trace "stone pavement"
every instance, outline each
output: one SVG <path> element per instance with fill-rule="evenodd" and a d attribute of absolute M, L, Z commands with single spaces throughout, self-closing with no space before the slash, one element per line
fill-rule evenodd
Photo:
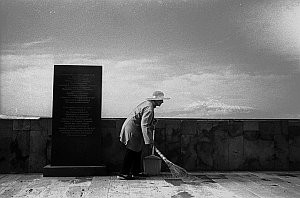
<path fill-rule="evenodd" d="M 193 173 L 193 178 L 184 178 L 180 179 L 172 178 L 170 174 L 161 174 L 160 176 L 150 177 L 144 179 L 127 181 L 123 180 L 119 180 L 114 176 L 76 177 L 44 177 L 40 174 L 0 174 L 0 197 L 6 198 L 11 197 L 51 197 L 55 198 L 62 197 L 88 197 L 92 198 L 97 197 L 138 198 L 149 197 L 154 198 L 169 197 L 173 198 L 208 197 L 214 198 L 219 197 L 270 197 L 274 198 L 279 197 L 300 197 L 300 172 L 203 172 L 201 173 Z"/>

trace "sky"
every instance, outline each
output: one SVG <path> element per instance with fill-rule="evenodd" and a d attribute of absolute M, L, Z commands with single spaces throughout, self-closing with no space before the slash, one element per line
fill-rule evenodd
<path fill-rule="evenodd" d="M 227 118 L 300 118 L 300 22 L 300 2 L 296 0 L 0 0 L 0 115 L 22 115 L 48 117 L 52 117 L 53 77 L 54 65 L 97 65 L 103 67 L 102 88 L 102 117 L 125 117 L 133 108 L 152 94 L 156 90 L 162 90 L 169 99 L 154 111 L 157 117 L 226 119 Z"/>

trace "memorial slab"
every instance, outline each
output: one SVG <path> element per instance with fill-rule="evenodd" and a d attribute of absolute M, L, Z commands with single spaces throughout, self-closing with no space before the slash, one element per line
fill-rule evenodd
<path fill-rule="evenodd" d="M 54 72 L 53 101 L 52 139 L 51 166 L 58 170 L 59 167 L 63 167 L 63 171 L 68 167 L 76 166 L 76 170 L 80 167 L 89 167 L 102 166 L 101 149 L 101 109 L 102 75 L 102 66 L 88 66 L 66 65 L 54 65 Z M 74 172 L 74 168 L 72 168 L 72 173 Z M 45 169 L 49 169 L 48 165 Z M 95 171 L 89 171 L 93 173 Z"/>

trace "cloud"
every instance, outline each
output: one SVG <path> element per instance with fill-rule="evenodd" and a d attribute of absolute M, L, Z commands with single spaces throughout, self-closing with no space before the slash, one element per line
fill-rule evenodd
<path fill-rule="evenodd" d="M 230 105 L 222 103 L 218 101 L 214 101 L 212 100 L 210 101 L 200 101 L 194 102 L 191 104 L 187 105 L 187 107 L 181 110 L 168 111 L 164 114 L 160 112 L 159 115 L 161 116 L 165 116 L 168 115 L 172 117 L 187 117 L 192 118 L 190 117 L 197 118 L 226 118 L 230 117 L 237 118 L 253 116 L 259 111 L 255 108 L 244 106 Z"/>
<path fill-rule="evenodd" d="M 199 2 L 199 0 L 108 0 L 109 2 L 118 3 L 116 2 L 123 3 L 129 3 L 127 2 L 134 3 L 148 2 L 152 3 L 150 2 L 167 3 L 173 3 L 182 2 L 186 3 L 193 2 Z M 71 2 L 69 3 L 78 2 L 90 2 L 94 0 L 63 0 L 63 2 Z M 221 1 L 219 0 L 200 0 L 201 2 L 216 1 Z M 33 1 L 38 1 L 36 0 L 30 0 Z M 50 0 L 52 1 L 54 0 Z"/>
<path fill-rule="evenodd" d="M 299 61 L 300 57 L 300 27 L 299 23 L 300 17 L 300 3 L 293 0 L 287 0 L 285 1 L 274 1 L 270 3 L 269 1 L 263 1 L 252 5 L 248 13 L 245 13 L 245 19 L 239 22 L 240 24 L 241 30 L 246 38 L 248 45 L 253 47 L 258 48 L 264 51 L 268 51 L 276 54 L 287 55 L 291 58 L 295 59 Z"/>
<path fill-rule="evenodd" d="M 50 47 L 49 43 L 51 43 L 53 39 L 48 37 L 47 39 L 43 39 L 35 41 L 27 42 L 23 43 L 5 44 L 3 45 L 3 49 L 1 49 L 0 62 L 0 71 L 2 72 L 32 67 L 38 67 L 42 68 L 53 67 L 54 61 L 54 56 Z"/>
<path fill-rule="evenodd" d="M 187 105 L 187 106 L 184 110 L 185 112 L 189 112 L 192 113 L 197 112 L 203 114 L 204 116 L 217 115 L 215 114 L 224 115 L 234 113 L 249 113 L 254 110 L 256 108 L 244 106 L 232 105 L 225 104 L 219 101 L 214 99 L 211 99 L 207 101 L 197 101 Z"/>
<path fill-rule="evenodd" d="M 6 55 L 2 55 L 0 56 L 1 64 L 0 69 L 1 72 L 11 70 L 16 70 L 21 68 L 32 67 L 44 67 L 42 68 L 48 67 L 52 67 L 54 63 L 54 59 L 52 54 L 37 54 L 23 55 L 19 55 L 10 54 Z"/>
<path fill-rule="evenodd" d="M 223 116 L 232 116 L 237 117 L 241 115 L 249 118 L 265 115 L 269 117 L 272 115 L 277 116 L 284 115 L 282 108 L 284 105 L 287 110 L 297 103 L 293 102 L 287 106 L 285 102 L 291 91 L 289 88 L 294 81 L 294 77 L 290 75 L 261 75 L 237 74 L 227 71 L 222 72 L 218 73 L 185 74 L 170 78 L 162 82 L 160 88 L 166 91 L 171 98 L 171 100 L 167 101 L 160 110 L 160 115 L 185 116 L 189 117 L 193 116 L 205 117 L 214 115 Z"/>
<path fill-rule="evenodd" d="M 8 115 L 23 115 L 46 116 L 51 116 L 52 104 L 52 97 L 53 71 L 52 67 L 28 67 L 24 68 L 19 68 L 16 70 L 1 71 L 0 76 L 1 77 L 0 94 L 1 101 L 0 108 L 0 113 Z"/>
<path fill-rule="evenodd" d="M 0 113 L 10 115 L 32 115 L 51 116 L 52 104 L 53 65 L 54 63 L 53 54 L 31 54 L 25 55 L 7 54 L 0 56 L 1 63 L 0 68 L 0 90 L 1 96 Z"/>
<path fill-rule="evenodd" d="M 54 42 L 54 39 L 52 37 L 48 37 L 50 38 L 41 39 L 33 41 L 28 42 L 24 42 L 9 44 L 3 44 L 4 48 L 3 46 L 4 51 L 17 52 L 25 52 L 29 49 L 42 48 L 44 48 L 48 46 Z"/>
<path fill-rule="evenodd" d="M 48 43 L 53 42 L 53 39 L 51 38 L 46 38 L 48 39 L 41 40 L 30 42 L 24 43 L 20 45 L 23 46 L 25 48 L 31 47 L 38 46 Z"/>
<path fill-rule="evenodd" d="M 72 54 L 70 55 L 66 54 L 61 55 L 55 56 L 55 64 L 62 64 L 69 65 L 67 64 L 78 65 L 94 65 L 103 66 L 103 70 L 104 78 L 111 80 L 116 80 L 121 81 L 123 80 L 128 81 L 137 82 L 137 80 L 146 80 L 144 81 L 150 80 L 152 76 L 157 76 L 157 73 L 162 71 L 167 68 L 159 64 L 159 59 L 155 58 L 123 59 L 114 58 L 110 59 L 101 59 L 94 55 L 90 54 Z"/>

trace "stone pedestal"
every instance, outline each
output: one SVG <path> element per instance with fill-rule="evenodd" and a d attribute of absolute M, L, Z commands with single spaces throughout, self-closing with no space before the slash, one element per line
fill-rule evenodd
<path fill-rule="evenodd" d="M 100 176 L 107 175 L 107 171 L 105 166 L 54 166 L 48 165 L 44 167 L 43 176 L 46 177 L 70 177 L 74 176 L 78 177 L 91 176 Z"/>

